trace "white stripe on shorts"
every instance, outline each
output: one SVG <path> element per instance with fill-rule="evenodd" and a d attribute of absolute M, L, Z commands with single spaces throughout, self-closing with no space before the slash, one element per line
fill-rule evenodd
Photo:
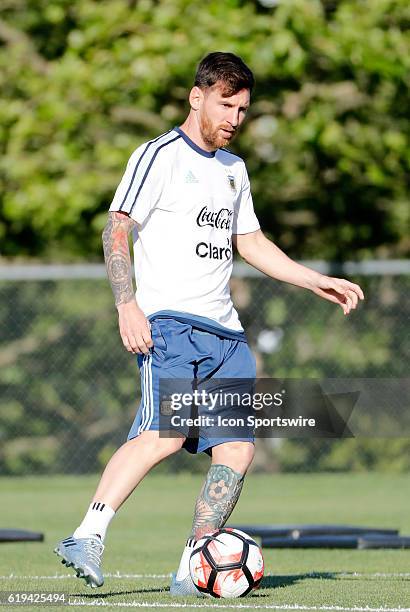
<path fill-rule="evenodd" d="M 147 407 L 146 390 L 145 373 L 145 369 L 146 357 L 144 354 L 143 358 L 140 376 L 141 376 L 142 405 L 141 418 L 140 424 L 137 431 L 137 435 L 141 434 L 143 424 L 145 420 L 145 418 Z"/>
<path fill-rule="evenodd" d="M 152 356 L 150 353 L 149 357 L 148 372 L 148 378 L 149 382 L 148 389 L 149 395 L 150 415 L 146 428 L 147 430 L 150 427 L 154 416 L 154 403 L 153 394 L 152 371 Z"/>
<path fill-rule="evenodd" d="M 143 406 L 141 422 L 138 429 L 138 435 L 147 428 L 147 424 L 151 416 L 151 421 L 152 419 L 151 412 L 153 412 L 153 407 L 151 403 L 152 393 L 152 389 L 150 390 L 150 385 L 152 384 L 150 375 L 151 371 L 150 364 L 151 366 L 151 356 L 149 353 L 148 355 L 144 355 L 142 369 L 141 378 L 143 393 Z"/>

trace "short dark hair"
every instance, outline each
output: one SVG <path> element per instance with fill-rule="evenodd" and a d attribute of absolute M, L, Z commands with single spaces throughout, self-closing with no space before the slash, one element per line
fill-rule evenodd
<path fill-rule="evenodd" d="M 225 85 L 223 95 L 228 97 L 244 89 L 252 90 L 254 86 L 254 77 L 252 72 L 242 59 L 232 53 L 224 52 L 212 52 L 203 58 L 200 63 L 196 72 L 194 85 L 203 89 L 211 87 L 219 81 Z"/>

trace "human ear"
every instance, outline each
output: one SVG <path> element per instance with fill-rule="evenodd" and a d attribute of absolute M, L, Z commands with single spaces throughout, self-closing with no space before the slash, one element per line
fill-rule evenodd
<path fill-rule="evenodd" d="M 189 102 L 192 109 L 196 111 L 199 110 L 201 102 L 203 99 L 203 93 L 202 91 L 199 87 L 195 86 L 191 89 L 189 96 Z"/>

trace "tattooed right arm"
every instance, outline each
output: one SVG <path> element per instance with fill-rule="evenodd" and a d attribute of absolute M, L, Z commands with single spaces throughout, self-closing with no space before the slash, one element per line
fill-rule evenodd
<path fill-rule="evenodd" d="M 104 254 L 108 277 L 114 294 L 115 302 L 116 306 L 135 300 L 132 282 L 132 271 L 128 240 L 128 236 L 135 223 L 130 217 L 124 214 L 116 212 L 110 212 L 108 220 L 102 235 Z"/>
<path fill-rule="evenodd" d="M 107 272 L 115 298 L 115 303 L 118 309 L 120 334 L 125 348 L 132 353 L 142 353 L 147 354 L 153 345 L 150 332 L 150 326 L 144 314 L 137 304 L 134 293 L 132 281 L 132 270 L 128 239 L 129 234 L 135 223 L 131 218 L 124 214 L 110 211 L 108 221 L 103 232 L 103 246 Z"/>

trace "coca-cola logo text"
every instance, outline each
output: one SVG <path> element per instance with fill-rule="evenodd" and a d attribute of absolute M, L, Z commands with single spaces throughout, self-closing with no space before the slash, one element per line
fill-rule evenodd
<path fill-rule="evenodd" d="M 233 211 L 226 208 L 222 208 L 217 212 L 210 210 L 208 210 L 207 206 L 204 206 L 199 213 L 197 217 L 196 222 L 199 227 L 210 226 L 216 228 L 214 229 L 230 230 L 231 228 L 233 213 Z"/>

